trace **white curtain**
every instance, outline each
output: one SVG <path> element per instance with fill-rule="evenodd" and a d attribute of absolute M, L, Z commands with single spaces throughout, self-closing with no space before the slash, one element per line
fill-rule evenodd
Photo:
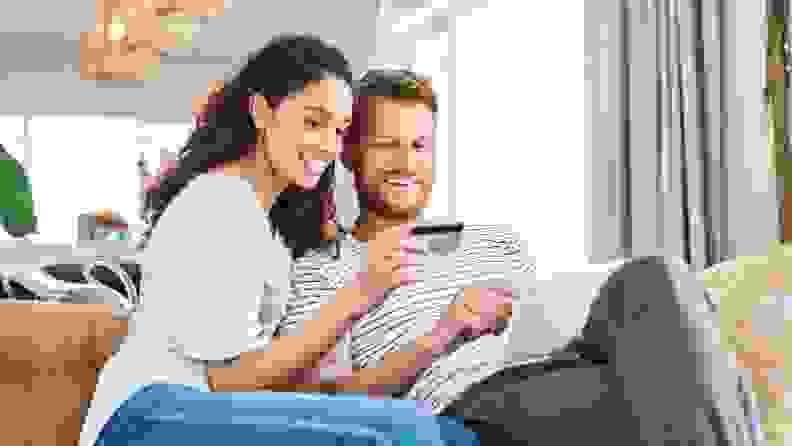
<path fill-rule="evenodd" d="M 779 228 L 775 181 L 770 172 L 770 152 L 767 136 L 767 117 L 762 95 L 766 49 L 764 3 L 729 0 L 604 0 L 586 4 L 587 153 L 589 157 L 590 212 L 589 255 L 594 260 L 650 254 L 681 256 L 698 270 L 738 255 L 759 255 L 766 252 L 769 242 L 778 238 Z"/>

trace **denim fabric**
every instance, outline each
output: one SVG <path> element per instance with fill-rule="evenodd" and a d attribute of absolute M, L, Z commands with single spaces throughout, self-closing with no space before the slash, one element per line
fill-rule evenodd
<path fill-rule="evenodd" d="M 152 384 L 140 390 L 119 408 L 105 426 L 95 446 L 155 446 L 171 444 L 213 445 L 232 439 L 235 445 L 254 444 L 325 445 L 393 445 L 397 446 L 438 445 L 474 446 L 478 444 L 477 437 L 452 418 L 431 416 L 429 409 L 414 401 L 369 399 L 363 396 L 333 396 L 314 394 L 261 392 L 241 393 L 214 393 L 192 387 L 167 384 Z"/>

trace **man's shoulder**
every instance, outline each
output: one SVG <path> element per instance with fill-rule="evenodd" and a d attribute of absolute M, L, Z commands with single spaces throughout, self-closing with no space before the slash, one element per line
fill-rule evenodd
<path fill-rule="evenodd" d="M 513 271 L 521 273 L 534 270 L 537 260 L 529 246 L 515 229 L 510 225 L 504 224 L 502 225 L 466 225 L 463 231 L 462 244 L 465 248 L 465 255 L 475 259 L 480 256 L 487 257 L 493 255 L 508 259 L 512 265 Z"/>

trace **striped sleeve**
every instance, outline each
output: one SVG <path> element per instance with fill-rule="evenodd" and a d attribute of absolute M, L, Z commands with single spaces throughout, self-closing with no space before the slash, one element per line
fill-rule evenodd
<path fill-rule="evenodd" d="M 504 253 L 505 257 L 511 264 L 511 271 L 516 274 L 535 273 L 535 265 L 536 259 L 529 254 L 527 244 L 521 238 L 517 232 L 508 230 L 504 236 Z"/>
<path fill-rule="evenodd" d="M 283 317 L 275 331 L 275 336 L 299 334 L 306 320 L 310 318 L 318 317 L 321 305 L 330 302 L 336 295 L 336 287 L 333 280 L 329 280 L 327 267 L 334 260 L 323 252 L 312 252 L 293 263 L 291 270 L 291 291 Z M 338 368 L 351 368 L 350 355 L 350 340 L 348 336 L 338 340 L 336 347 L 322 357 L 322 361 L 317 366 L 318 375 L 322 381 L 334 382 L 336 378 L 336 372 Z M 333 359 L 323 365 L 323 362 L 331 358 Z"/>
<path fill-rule="evenodd" d="M 529 254 L 529 248 L 517 232 L 512 229 L 510 225 L 477 225 L 466 228 L 474 238 L 478 240 L 481 246 L 499 247 L 498 255 L 502 256 L 507 265 L 507 271 L 512 274 L 526 274 L 533 275 L 535 271 L 536 258 Z"/>
<path fill-rule="evenodd" d="M 327 277 L 327 267 L 334 260 L 324 252 L 313 251 L 293 262 L 291 267 L 290 282 L 290 294 L 284 315 L 276 331 L 276 335 L 291 334 L 300 327 L 305 319 L 315 316 L 322 304 L 327 302 L 334 298 L 336 291 L 333 281 Z"/>

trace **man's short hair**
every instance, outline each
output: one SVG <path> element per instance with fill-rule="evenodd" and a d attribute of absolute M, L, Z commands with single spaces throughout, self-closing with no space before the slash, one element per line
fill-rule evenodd
<path fill-rule="evenodd" d="M 354 98 L 352 123 L 343 136 L 343 144 L 342 161 L 348 169 L 352 169 L 354 161 L 353 147 L 360 143 L 367 126 L 367 97 L 383 97 L 413 100 L 426 105 L 435 115 L 438 111 L 437 96 L 432 86 L 431 79 L 406 69 L 370 69 L 353 85 L 355 100 Z"/>

